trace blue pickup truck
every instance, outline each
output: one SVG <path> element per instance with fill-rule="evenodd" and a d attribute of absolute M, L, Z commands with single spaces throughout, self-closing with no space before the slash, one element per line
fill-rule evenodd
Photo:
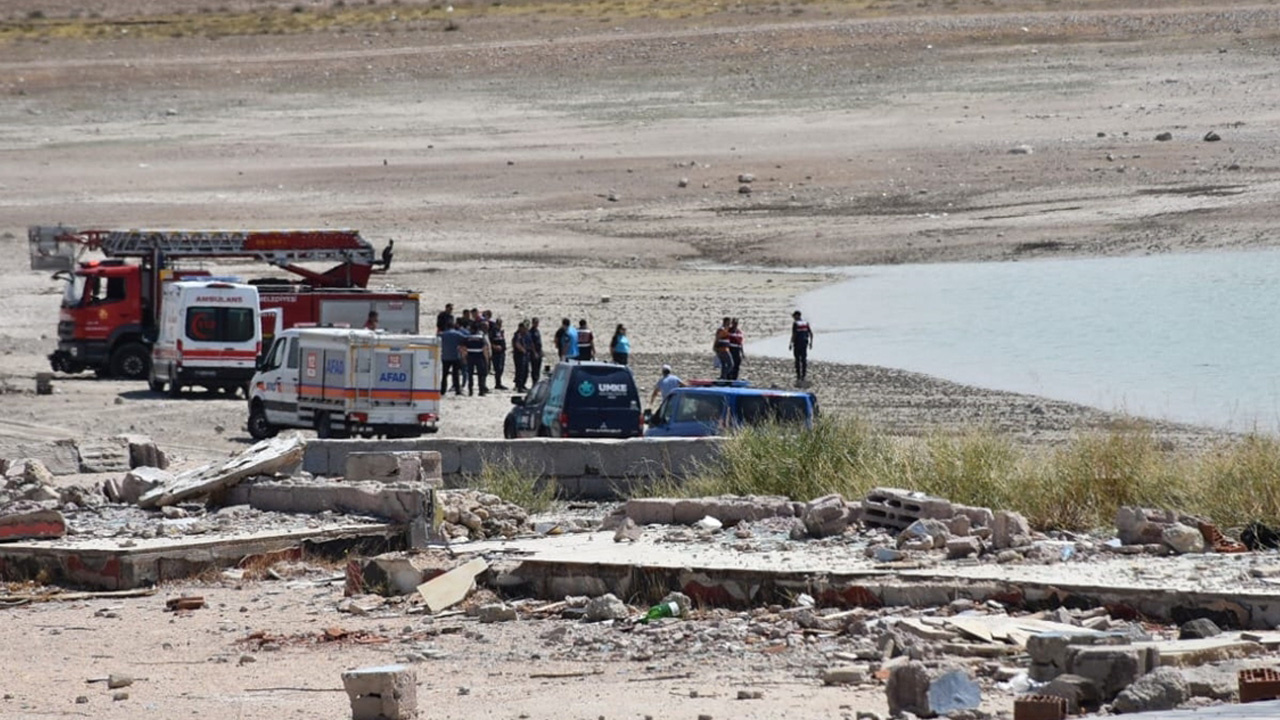
<path fill-rule="evenodd" d="M 755 387 L 744 381 L 694 381 L 672 391 L 656 412 L 646 414 L 646 437 L 693 437 L 721 435 L 740 427 L 770 423 L 811 428 L 818 412 L 817 396 L 810 392 Z"/>

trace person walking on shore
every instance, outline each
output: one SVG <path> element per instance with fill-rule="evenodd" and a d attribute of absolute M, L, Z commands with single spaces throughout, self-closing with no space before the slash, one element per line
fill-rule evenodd
<path fill-rule="evenodd" d="M 630 349 L 630 342 L 623 324 L 617 324 L 615 332 L 610 342 L 610 350 L 613 363 L 624 366 L 628 364 Z"/>
<path fill-rule="evenodd" d="M 540 379 L 544 354 L 541 333 L 539 326 L 539 318 L 533 317 L 530 322 L 527 347 L 528 357 L 530 386 L 537 383 Z"/>
<path fill-rule="evenodd" d="M 732 360 L 729 349 L 730 345 L 729 332 L 731 318 L 724 317 L 721 326 L 716 330 L 713 345 L 713 351 L 716 357 L 716 363 L 720 370 L 719 379 L 723 380 L 728 379 L 732 368 Z"/>
<path fill-rule="evenodd" d="M 793 353 L 797 385 L 801 386 L 807 381 L 807 353 L 813 344 L 813 332 L 808 322 L 803 319 L 801 311 L 797 310 L 793 312 L 793 324 L 789 348 Z"/>
<path fill-rule="evenodd" d="M 728 379 L 733 380 L 739 380 L 740 371 L 744 356 L 744 334 L 740 327 L 739 318 L 732 318 L 729 330 L 729 350 L 731 361 L 731 366 Z"/>
<path fill-rule="evenodd" d="M 664 404 L 673 390 L 684 385 L 683 381 L 677 376 L 673 374 L 671 366 L 664 364 L 661 370 L 662 376 L 657 382 L 651 394 L 650 401 L 651 407 L 659 396 Z"/>

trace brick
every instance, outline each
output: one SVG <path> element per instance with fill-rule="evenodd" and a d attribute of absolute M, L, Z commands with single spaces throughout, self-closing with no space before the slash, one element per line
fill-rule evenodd
<path fill-rule="evenodd" d="M 1026 695 L 1016 699 L 1014 705 L 1014 720 L 1063 720 L 1067 713 L 1067 701 L 1063 698 L 1054 696 L 1036 695 Z"/>
<path fill-rule="evenodd" d="M 1280 673 L 1270 668 L 1252 668 L 1239 670 L 1238 681 L 1239 702 L 1246 703 L 1267 700 L 1280 699 Z"/>

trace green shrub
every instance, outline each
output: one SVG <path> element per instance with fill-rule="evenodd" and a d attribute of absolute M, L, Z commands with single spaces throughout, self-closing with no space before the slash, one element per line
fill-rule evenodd
<path fill-rule="evenodd" d="M 480 474 L 466 477 L 468 486 L 496 495 L 507 501 L 520 506 L 531 513 L 544 512 L 550 508 L 555 498 L 556 486 L 554 480 L 542 477 L 539 473 L 532 473 L 520 468 L 509 458 L 504 458 L 483 463 Z"/>

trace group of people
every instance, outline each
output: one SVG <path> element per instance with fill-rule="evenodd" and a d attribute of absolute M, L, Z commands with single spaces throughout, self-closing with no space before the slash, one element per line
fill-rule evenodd
<path fill-rule="evenodd" d="M 502 319 L 494 317 L 489 310 L 464 309 L 455 317 L 453 304 L 449 302 L 437 316 L 436 329 L 441 341 L 441 354 L 443 366 L 442 394 L 448 392 L 451 384 L 455 394 L 486 395 L 489 391 L 489 376 L 493 377 L 493 389 L 505 391 L 509 387 L 503 384 L 508 342 Z M 510 340 L 514 391 L 526 392 L 540 379 L 545 355 L 539 317 L 520 321 Z M 567 316 L 553 335 L 552 343 L 559 360 L 591 361 L 604 359 L 603 351 L 598 352 L 596 337 L 584 317 L 576 325 Z M 721 380 L 739 380 L 744 357 L 745 337 L 738 318 L 724 317 L 721 326 L 715 330 L 713 349 Z M 797 309 L 793 317 L 789 348 L 793 354 L 797 385 L 807 381 L 807 353 L 813 343 L 813 332 Z M 608 344 L 608 360 L 616 364 L 628 365 L 631 352 L 630 339 L 623 324 L 618 324 Z M 370 312 L 370 326 L 376 327 L 377 315 Z M 671 373 L 669 366 L 664 366 L 664 378 Z"/>
<path fill-rule="evenodd" d="M 554 341 L 560 360 L 575 360 L 584 361 L 603 360 L 603 354 L 597 356 L 594 332 L 589 328 L 586 319 L 580 319 L 576 327 L 569 318 L 563 318 L 560 327 L 554 335 Z M 615 364 L 628 365 L 631 351 L 629 338 L 624 324 L 618 324 L 609 343 L 609 361 Z"/>
<path fill-rule="evenodd" d="M 720 326 L 716 329 L 713 342 L 713 351 L 720 380 L 739 380 L 744 356 L 744 334 L 738 318 L 724 317 Z M 803 319 L 801 311 L 797 310 L 792 313 L 793 320 L 789 345 L 789 349 L 793 354 L 797 386 L 804 384 L 807 379 L 807 354 L 813 343 L 813 332 L 807 321 Z"/>

